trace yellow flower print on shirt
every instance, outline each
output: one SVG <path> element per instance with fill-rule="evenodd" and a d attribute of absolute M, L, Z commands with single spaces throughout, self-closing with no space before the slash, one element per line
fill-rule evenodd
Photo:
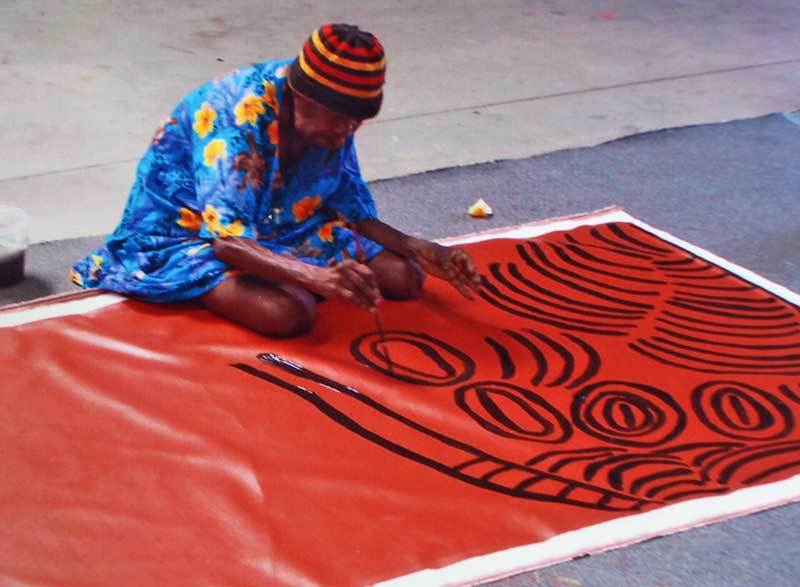
<path fill-rule="evenodd" d="M 320 194 L 315 196 L 306 196 L 292 205 L 292 212 L 294 217 L 297 222 L 301 222 L 312 216 L 321 206 L 321 198 Z"/>
<path fill-rule="evenodd" d="M 214 126 L 217 116 L 217 112 L 210 106 L 208 102 L 203 102 L 201 108 L 196 111 L 194 116 L 195 120 L 193 127 L 194 131 L 198 134 L 200 138 L 205 138 L 208 134 L 214 130 Z"/>
<path fill-rule="evenodd" d="M 263 83 L 264 89 L 263 102 L 268 106 L 274 111 L 276 115 L 279 113 L 279 104 L 277 100 L 276 89 L 274 84 L 266 80 L 265 79 Z"/>
<path fill-rule="evenodd" d="M 218 236 L 226 236 L 237 237 L 244 234 L 244 226 L 241 221 L 237 220 L 227 225 L 221 224 L 221 217 L 218 210 L 213 206 L 209 204 L 205 208 L 202 214 L 202 219 L 209 231 Z"/>
<path fill-rule="evenodd" d="M 202 213 L 202 219 L 210 231 L 215 233 L 219 231 L 221 227 L 220 220 L 220 215 L 218 211 L 214 206 L 206 205 L 204 210 Z"/>
<path fill-rule="evenodd" d="M 216 139 L 211 141 L 210 141 L 203 151 L 204 160 L 204 164 L 209 167 L 216 167 L 217 161 L 221 159 L 225 159 L 227 155 L 226 141 L 222 139 Z"/>
<path fill-rule="evenodd" d="M 202 223 L 201 215 L 194 211 L 184 207 L 179 208 L 179 219 L 176 221 L 178 225 L 191 231 L 196 232 L 200 230 Z"/>
<path fill-rule="evenodd" d="M 333 228 L 338 227 L 344 226 L 344 222 L 337 220 L 325 223 L 319 230 L 317 234 L 320 239 L 321 240 L 329 243 L 333 241 Z"/>
<path fill-rule="evenodd" d="M 266 112 L 262 98 L 251 93 L 249 93 L 238 102 L 234 109 L 235 119 L 236 126 L 241 126 L 248 123 L 255 127 L 259 115 L 263 115 Z"/>

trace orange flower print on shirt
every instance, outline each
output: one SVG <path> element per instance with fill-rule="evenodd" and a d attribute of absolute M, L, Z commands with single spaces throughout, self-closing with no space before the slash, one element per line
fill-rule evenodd
<path fill-rule="evenodd" d="M 235 122 L 237 126 L 243 126 L 246 122 L 255 127 L 259 115 L 263 115 L 266 111 L 264 105 L 263 99 L 251 93 L 243 97 L 234 108 Z"/>
<path fill-rule="evenodd" d="M 179 217 L 176 223 L 180 226 L 194 232 L 196 232 L 200 230 L 202 223 L 201 215 L 194 211 L 184 207 L 179 208 Z"/>
<path fill-rule="evenodd" d="M 271 108 L 276 115 L 279 113 L 279 104 L 277 100 L 276 89 L 274 84 L 266 80 L 263 81 L 264 91 L 263 100 L 266 105 Z"/>
<path fill-rule="evenodd" d="M 217 115 L 216 111 L 210 106 L 208 102 L 203 102 L 201 108 L 196 111 L 194 116 L 195 120 L 193 126 L 193 130 L 197 133 L 200 138 L 205 138 L 208 134 L 214 130 L 214 126 Z"/>
<path fill-rule="evenodd" d="M 227 155 L 226 141 L 222 139 L 216 139 L 211 141 L 210 141 L 203 151 L 204 160 L 204 164 L 209 167 L 216 167 L 217 161 L 221 159 L 225 159 Z"/>
<path fill-rule="evenodd" d="M 277 145 L 279 140 L 279 130 L 278 121 L 276 120 L 269 124 L 267 131 L 270 144 Z"/>
<path fill-rule="evenodd" d="M 339 227 L 344 226 L 344 222 L 339 220 L 335 220 L 324 224 L 319 230 L 317 234 L 321 241 L 328 242 L 328 243 L 332 242 L 334 237 L 333 230 L 335 227 Z"/>
<path fill-rule="evenodd" d="M 202 220 L 210 231 L 216 233 L 221 228 L 220 219 L 220 215 L 218 211 L 214 206 L 206 205 L 204 210 L 202 213 Z"/>
<path fill-rule="evenodd" d="M 294 217 L 297 222 L 301 222 L 311 217 L 321 206 L 321 196 L 318 195 L 314 196 L 306 196 L 292 205 L 292 212 Z"/>

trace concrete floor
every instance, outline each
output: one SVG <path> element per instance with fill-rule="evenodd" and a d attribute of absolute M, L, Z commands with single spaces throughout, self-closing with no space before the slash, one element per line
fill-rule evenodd
<path fill-rule="evenodd" d="M 222 3 L 198 0 L 180 2 L 71 0 L 36 0 L 1 3 L 0 17 L 0 133 L 6 146 L 0 159 L 0 202 L 24 207 L 32 217 L 31 239 L 39 241 L 106 233 L 114 228 L 132 180 L 135 164 L 161 120 L 182 95 L 213 76 L 254 60 L 294 55 L 311 30 L 326 20 L 355 22 L 379 35 L 390 57 L 385 107 L 378 119 L 365 126 L 358 139 L 365 177 L 375 179 L 492 160 L 524 157 L 570 147 L 586 146 L 644 131 L 748 117 L 799 108 L 800 99 L 800 11 L 793 0 L 762 0 L 758 2 L 654 0 L 507 0 L 328 2 L 233 0 Z"/>

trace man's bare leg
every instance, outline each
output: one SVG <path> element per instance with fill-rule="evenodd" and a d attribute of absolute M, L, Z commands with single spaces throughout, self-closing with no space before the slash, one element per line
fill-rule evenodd
<path fill-rule="evenodd" d="M 316 310 L 316 302 L 312 294 L 299 286 L 282 283 L 271 283 L 252 276 L 243 275 L 228 278 L 201 298 L 202 303 L 213 313 L 264 335 L 276 337 L 290 337 L 302 335 L 310 330 L 314 322 Z"/>
<path fill-rule="evenodd" d="M 424 279 L 424 274 L 413 260 L 401 256 L 387 251 L 383 251 L 370 260 L 368 265 L 375 275 L 382 296 L 387 299 L 396 300 L 407 300 L 414 299 L 420 296 Z"/>

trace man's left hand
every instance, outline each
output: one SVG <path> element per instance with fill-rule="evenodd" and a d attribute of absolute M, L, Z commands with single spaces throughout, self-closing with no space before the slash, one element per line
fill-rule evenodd
<path fill-rule="evenodd" d="M 475 299 L 474 292 L 479 291 L 481 284 L 481 277 L 470 255 L 463 248 L 443 246 L 429 241 L 418 241 L 415 251 L 415 258 L 424 272 L 449 281 L 462 295 L 471 300 Z"/>

